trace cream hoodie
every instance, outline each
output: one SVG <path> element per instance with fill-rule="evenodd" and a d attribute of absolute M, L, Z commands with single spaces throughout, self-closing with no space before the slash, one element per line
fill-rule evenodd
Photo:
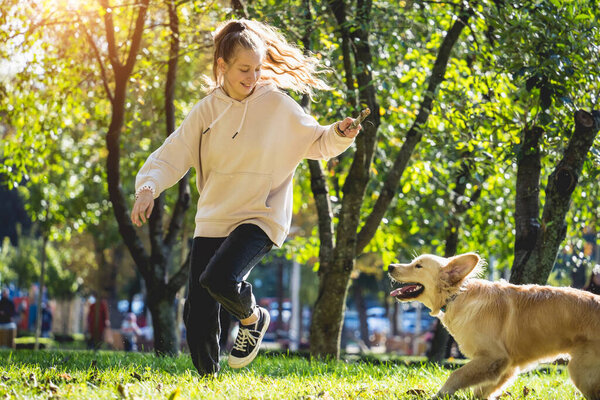
<path fill-rule="evenodd" d="M 282 245 L 289 231 L 292 216 L 293 194 L 292 182 L 295 169 L 304 158 L 315 159 L 326 159 L 339 155 L 353 143 L 353 139 L 340 137 L 333 131 L 333 125 L 321 126 L 298 105 L 294 100 L 271 84 L 264 84 L 256 87 L 253 93 L 242 101 L 233 100 L 221 89 L 215 90 L 194 106 L 179 128 L 168 137 L 161 147 L 150 155 L 136 177 L 136 190 L 143 185 L 153 187 L 156 198 L 163 191 L 178 182 L 192 166 L 197 170 L 196 184 L 200 194 L 197 205 L 195 237 L 225 237 L 241 224 L 252 223 L 260 227 L 278 247 Z"/>

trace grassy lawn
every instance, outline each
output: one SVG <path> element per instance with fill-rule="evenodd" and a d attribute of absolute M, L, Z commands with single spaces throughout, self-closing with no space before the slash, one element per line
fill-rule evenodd
<path fill-rule="evenodd" d="M 232 370 L 224 363 L 220 374 L 215 380 L 199 379 L 188 356 L 184 355 L 176 358 L 160 358 L 148 353 L 138 353 L 71 351 L 58 351 L 0 350 L 0 398 L 37 399 L 59 398 L 64 399 L 320 399 L 417 399 L 431 397 L 444 382 L 451 370 L 432 365 L 403 361 L 399 359 L 382 362 L 362 362 L 352 361 L 326 362 L 312 361 L 299 357 L 262 354 L 248 367 L 240 370 Z M 562 367 L 548 366 L 523 375 L 509 388 L 503 399 L 583 399 L 568 379 L 566 370 Z M 455 398 L 470 399 L 470 395 L 466 392 Z"/>

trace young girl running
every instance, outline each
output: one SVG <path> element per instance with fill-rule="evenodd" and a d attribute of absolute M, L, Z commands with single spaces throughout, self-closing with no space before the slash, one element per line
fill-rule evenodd
<path fill-rule="evenodd" d="M 179 128 L 168 137 L 161 147 L 151 154 L 136 177 L 136 199 L 131 216 L 132 222 L 139 227 L 151 215 L 155 197 L 180 180 L 192 166 L 197 170 L 196 184 L 199 191 L 189 278 L 189 292 L 184 309 L 186 335 L 193 362 L 201 376 L 214 376 L 219 370 L 219 312 L 221 305 L 240 321 L 240 329 L 228 361 L 232 368 L 243 368 L 254 359 L 270 321 L 269 312 L 256 304 L 251 285 L 245 280 L 253 267 L 275 246 L 281 247 L 289 231 L 292 215 L 293 176 L 296 168 L 303 159 L 327 159 L 338 155 L 350 147 L 361 126 L 351 129 L 352 117 L 328 126 L 321 126 L 292 99 L 278 88 L 294 90 L 311 95 L 313 89 L 328 89 L 327 84 L 318 78 L 318 59 L 303 55 L 301 50 L 287 43 L 283 36 L 271 26 L 252 20 L 234 20 L 221 25 L 214 35 L 213 90 L 194 106 Z"/>

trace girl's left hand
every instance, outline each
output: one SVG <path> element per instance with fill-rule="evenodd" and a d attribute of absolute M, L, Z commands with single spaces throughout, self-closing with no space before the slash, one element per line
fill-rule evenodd
<path fill-rule="evenodd" d="M 349 125 L 350 126 L 354 120 L 354 119 L 350 117 L 346 117 L 344 120 L 339 122 L 338 125 L 339 128 L 343 133 L 345 137 L 352 138 L 356 137 L 361 129 L 362 129 L 362 125 L 359 124 L 357 128 L 353 129 L 349 129 Z"/>

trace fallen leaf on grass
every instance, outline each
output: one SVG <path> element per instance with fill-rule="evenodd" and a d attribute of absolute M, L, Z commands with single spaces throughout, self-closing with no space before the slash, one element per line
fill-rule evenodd
<path fill-rule="evenodd" d="M 427 394 L 427 392 L 425 390 L 421 389 L 411 389 L 405 392 L 406 395 L 415 396 L 420 396 L 420 397 L 428 395 Z"/>
<path fill-rule="evenodd" d="M 58 392 L 59 388 L 58 386 L 53 383 L 54 382 L 49 381 L 48 384 L 48 389 L 53 393 L 54 393 Z"/>
<path fill-rule="evenodd" d="M 531 389 L 525 386 L 523 388 L 523 396 L 526 397 L 531 393 L 535 393 L 535 389 Z"/>
<path fill-rule="evenodd" d="M 96 369 L 91 369 L 93 370 L 89 370 L 87 376 L 87 381 L 90 382 L 99 381 L 98 376 L 98 370 Z"/>
<path fill-rule="evenodd" d="M 33 373 L 32 373 L 29 375 L 29 379 L 28 383 L 33 387 L 37 387 L 38 384 L 37 381 L 36 375 Z"/>
<path fill-rule="evenodd" d="M 129 396 L 128 390 L 127 386 L 126 386 L 121 383 L 119 383 L 117 387 L 117 389 L 120 395 L 124 398 L 128 398 Z"/>
<path fill-rule="evenodd" d="M 142 379 L 141 375 L 135 371 L 134 370 L 131 374 L 131 376 L 139 381 L 143 380 Z"/>
<path fill-rule="evenodd" d="M 169 395 L 168 400 L 175 400 L 179 397 L 181 390 L 178 386 L 173 392 Z"/>
<path fill-rule="evenodd" d="M 326 400 L 333 400 L 333 399 L 330 394 L 326 391 L 321 391 L 318 395 L 318 397 L 323 399 Z"/>
<path fill-rule="evenodd" d="M 70 381 L 72 379 L 71 375 L 67 373 L 62 373 L 57 376 L 62 379 L 67 382 Z"/>

